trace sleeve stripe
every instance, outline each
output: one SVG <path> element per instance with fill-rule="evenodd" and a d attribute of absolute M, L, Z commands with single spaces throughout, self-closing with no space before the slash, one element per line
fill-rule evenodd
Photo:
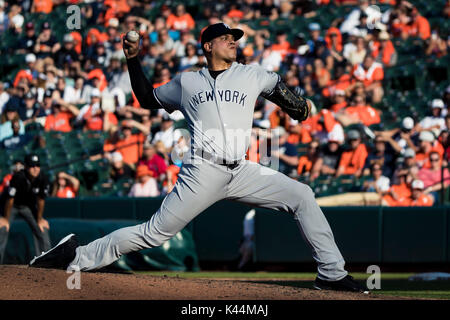
<path fill-rule="evenodd" d="M 155 88 L 154 90 L 153 88 L 153 95 L 160 106 L 164 108 L 163 104 L 161 102 L 158 98 L 156 92 Z"/>

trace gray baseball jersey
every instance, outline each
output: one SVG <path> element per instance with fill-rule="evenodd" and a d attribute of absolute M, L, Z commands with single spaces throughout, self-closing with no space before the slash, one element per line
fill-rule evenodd
<path fill-rule="evenodd" d="M 173 191 L 166 196 L 157 212 L 146 223 L 118 230 L 85 246 L 76 248 L 76 256 L 68 268 L 72 270 L 94 270 L 110 264 L 124 254 L 141 249 L 159 246 L 179 232 L 196 216 L 214 203 L 223 199 L 231 200 L 258 207 L 267 208 L 290 213 L 296 221 L 303 237 L 312 250 L 312 255 L 318 266 L 318 277 L 324 280 L 339 280 L 348 275 L 344 268 L 345 262 L 336 245 L 329 225 L 316 201 L 310 187 L 288 177 L 281 173 L 253 162 L 243 159 L 249 144 L 255 101 L 261 92 L 269 93 L 275 86 L 280 77 L 276 74 L 265 70 L 257 66 L 249 66 L 233 63 L 231 67 L 213 79 L 206 68 L 196 72 L 188 72 L 178 75 L 169 83 L 154 90 L 155 96 L 169 113 L 179 109 L 187 120 L 192 139 L 191 144 L 192 149 L 203 149 L 217 157 L 228 161 L 242 159 L 236 167 L 220 165 L 213 161 L 188 162 L 183 164 Z"/>
<path fill-rule="evenodd" d="M 234 62 L 229 69 L 218 75 L 216 79 L 212 78 L 206 67 L 197 72 L 190 72 L 180 73 L 168 84 L 157 88 L 154 92 L 157 99 L 164 108 L 170 113 L 176 110 L 180 110 L 186 119 L 191 136 L 192 149 L 201 149 L 220 158 L 230 161 L 243 159 L 249 146 L 253 119 L 254 108 L 257 97 L 263 92 L 268 93 L 272 91 L 279 79 L 279 75 L 273 72 L 269 72 L 257 65 L 244 65 Z"/>

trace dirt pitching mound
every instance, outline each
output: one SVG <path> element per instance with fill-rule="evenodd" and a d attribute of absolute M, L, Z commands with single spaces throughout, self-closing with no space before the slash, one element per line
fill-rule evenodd
<path fill-rule="evenodd" d="M 190 279 L 173 277 L 127 274 L 99 273 L 81 273 L 78 284 L 73 274 L 60 270 L 41 269 L 24 266 L 5 265 L 0 267 L 0 281 L 2 288 L 0 292 L 0 299 L 50 300 L 109 300 L 113 299 L 128 300 L 337 300 L 361 300 L 390 299 L 371 294 L 368 295 L 327 291 L 320 291 L 276 284 L 234 280 Z M 70 287 L 75 289 L 68 289 L 68 281 Z M 75 288 L 79 285 L 80 290 Z"/>

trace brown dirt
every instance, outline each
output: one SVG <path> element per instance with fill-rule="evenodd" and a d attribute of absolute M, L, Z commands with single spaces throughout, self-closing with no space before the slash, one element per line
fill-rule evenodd
<path fill-rule="evenodd" d="M 80 289 L 69 290 L 66 284 L 68 279 L 71 275 L 62 270 L 40 269 L 25 266 L 3 265 L 0 269 L 0 282 L 1 286 L 0 295 L 1 300 L 19 299 L 32 300 L 106 300 L 194 300 L 355 300 L 398 299 L 383 296 L 325 291 L 320 291 L 283 285 L 276 282 L 266 281 L 262 283 L 247 281 L 215 279 L 189 279 L 173 277 L 127 274 L 99 273 L 80 273 Z"/>

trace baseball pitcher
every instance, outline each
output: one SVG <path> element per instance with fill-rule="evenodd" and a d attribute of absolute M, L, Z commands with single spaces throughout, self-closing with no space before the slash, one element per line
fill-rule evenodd
<path fill-rule="evenodd" d="M 301 121 L 307 119 L 310 109 L 310 101 L 291 92 L 281 80 L 279 75 L 255 65 L 243 65 L 236 62 L 237 41 L 245 34 L 241 29 L 230 29 L 224 22 L 208 26 L 201 35 L 201 45 L 209 66 L 195 72 L 186 72 L 178 74 L 167 84 L 154 89 L 143 73 L 138 58 L 139 42 L 124 41 L 124 48 L 133 90 L 142 107 L 152 109 L 163 108 L 170 113 L 176 110 L 181 111 L 186 119 L 191 136 L 191 158 L 183 164 L 173 191 L 165 197 L 159 210 L 146 223 L 117 230 L 84 246 L 78 246 L 75 234 L 68 235 L 54 248 L 31 261 L 29 266 L 88 271 L 107 266 L 125 254 L 142 249 L 160 246 L 180 231 L 201 212 L 216 202 L 225 199 L 236 201 L 253 206 L 287 212 L 293 216 L 318 265 L 318 275 L 313 286 L 317 289 L 330 289 L 347 291 L 364 292 L 364 288 L 351 277 L 344 268 L 345 262 L 336 244 L 330 227 L 315 199 L 311 188 L 276 171 L 244 159 L 249 146 L 255 101 L 259 95 L 277 104 L 294 119 Z"/>

